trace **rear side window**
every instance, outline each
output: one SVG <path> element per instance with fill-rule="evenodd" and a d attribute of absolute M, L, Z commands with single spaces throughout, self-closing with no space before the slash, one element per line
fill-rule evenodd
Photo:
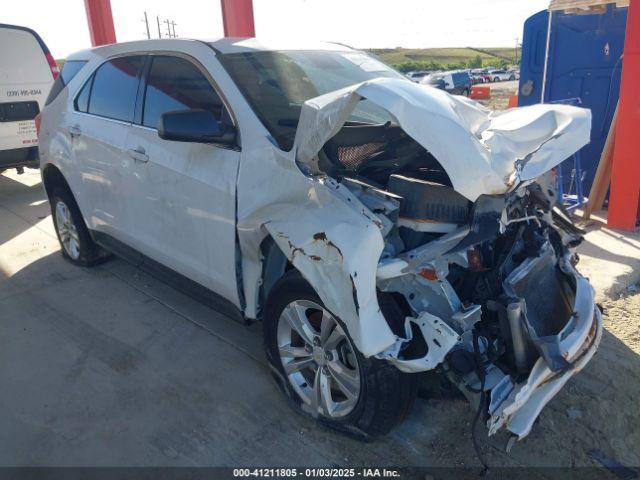
<path fill-rule="evenodd" d="M 89 80 L 85 83 L 80 92 L 76 98 L 75 103 L 75 109 L 86 114 L 88 110 L 89 98 L 91 91 L 92 83 L 93 85 L 94 76 L 92 75 Z"/>
<path fill-rule="evenodd" d="M 121 121 L 132 121 L 133 117 L 138 85 L 138 77 L 143 61 L 143 56 L 132 56 L 128 57 L 121 57 L 108 61 L 100 66 L 94 74 L 92 80 L 86 83 L 77 100 L 78 109 L 82 111 L 80 101 L 83 95 L 88 95 L 88 113 Z M 92 82 L 91 91 L 85 94 L 84 89 Z"/>
<path fill-rule="evenodd" d="M 220 98 L 210 83 L 200 70 L 192 63 L 185 59 L 177 57 L 154 56 L 152 62 L 148 77 L 145 95 L 142 124 L 152 128 L 157 128 L 162 114 L 169 111 L 189 109 L 204 109 L 212 112 L 218 120 L 222 120 L 225 109 Z"/>
<path fill-rule="evenodd" d="M 55 100 L 55 99 L 69 82 L 73 79 L 80 70 L 86 65 L 87 61 L 66 61 L 63 66 L 62 70 L 53 85 L 46 100 L 45 105 L 48 105 Z"/>

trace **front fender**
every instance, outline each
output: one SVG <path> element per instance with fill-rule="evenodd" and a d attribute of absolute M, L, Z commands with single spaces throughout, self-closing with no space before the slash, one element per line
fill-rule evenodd
<path fill-rule="evenodd" d="M 335 205 L 293 205 L 280 209 L 264 226 L 287 258 L 316 291 L 326 307 L 344 322 L 357 348 L 366 356 L 374 355 L 384 350 L 394 343 L 396 339 L 380 310 L 377 300 L 376 283 L 377 263 L 383 248 L 383 240 L 379 229 L 373 221 L 334 198 Z"/>

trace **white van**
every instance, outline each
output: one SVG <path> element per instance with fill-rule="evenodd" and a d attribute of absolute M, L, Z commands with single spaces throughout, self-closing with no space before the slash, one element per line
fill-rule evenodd
<path fill-rule="evenodd" d="M 24 166 L 38 168 L 38 142 L 35 119 L 44 106 L 45 100 L 58 73 L 58 68 L 46 45 L 35 31 L 25 27 L 0 24 L 0 171 L 14 166 L 21 171 Z"/>

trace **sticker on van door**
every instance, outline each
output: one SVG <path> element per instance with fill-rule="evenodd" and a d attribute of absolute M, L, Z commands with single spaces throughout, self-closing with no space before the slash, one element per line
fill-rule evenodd
<path fill-rule="evenodd" d="M 24 89 L 20 90 L 7 90 L 6 92 L 6 96 L 9 97 L 30 96 L 37 95 L 41 95 L 42 93 L 43 92 L 39 89 Z"/>
<path fill-rule="evenodd" d="M 18 127 L 17 134 L 22 137 L 28 137 L 22 139 L 22 145 L 29 145 L 37 143 L 37 133 L 34 120 L 20 121 L 17 126 Z"/>

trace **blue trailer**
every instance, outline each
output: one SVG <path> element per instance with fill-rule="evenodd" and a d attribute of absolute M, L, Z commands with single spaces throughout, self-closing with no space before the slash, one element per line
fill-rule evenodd
<path fill-rule="evenodd" d="M 580 188 L 579 176 L 583 177 L 581 184 L 585 196 L 589 192 L 617 103 L 619 91 L 627 12 L 627 7 L 619 7 L 611 3 L 587 10 L 562 10 L 542 11 L 530 17 L 524 24 L 518 106 L 558 102 L 576 104 L 591 109 L 593 118 L 591 142 L 578 153 L 578 161 L 583 174 L 575 169 L 575 159 L 566 160 L 559 171 L 560 185 L 565 194 L 576 195 Z"/>

